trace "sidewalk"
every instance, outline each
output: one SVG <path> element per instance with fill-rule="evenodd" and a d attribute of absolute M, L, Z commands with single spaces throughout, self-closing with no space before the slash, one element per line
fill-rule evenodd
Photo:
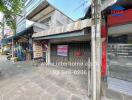
<path fill-rule="evenodd" d="M 74 91 L 70 91 L 75 89 L 76 91 L 76 87 L 70 84 L 65 80 L 66 81 L 61 80 L 60 79 L 48 74 L 46 74 L 43 67 L 34 67 L 31 62 L 11 62 L 5 59 L 2 59 L 5 61 L 0 61 L 1 74 L 0 75 L 0 100 L 89 100 L 87 96 L 84 94 L 80 94 L 78 90 L 78 92 Z M 64 85 L 69 87 L 63 87 L 63 84 L 66 84 Z"/>
<path fill-rule="evenodd" d="M 70 74 L 58 73 L 58 71 L 60 72 L 65 70 L 66 73 L 69 69 L 63 68 L 64 67 L 48 66 L 46 67 L 45 65 L 41 65 L 38 69 L 39 69 L 39 74 L 40 72 L 42 76 L 46 75 L 47 76 L 46 78 L 54 82 L 56 85 L 60 86 L 66 90 L 71 92 L 74 93 L 82 99 L 80 100 L 84 100 L 84 97 L 86 97 L 88 93 L 87 88 L 88 90 L 87 79 L 88 81 L 87 77 L 87 74 L 81 75 Z M 102 96 L 102 100 L 132 100 L 132 97 L 121 92 L 117 91 L 115 91 L 115 87 L 113 90 L 112 87 L 110 88 L 106 88 L 105 93 L 106 91 L 105 96 L 107 96 L 103 98 Z M 125 87 L 128 89 L 130 87 L 126 86 L 122 86 L 122 88 Z M 116 89 L 119 87 L 120 83 L 117 83 L 118 85 Z M 54 71 L 55 69 L 55 73 Z"/>
<path fill-rule="evenodd" d="M 11 62 L 3 58 L 3 61 L 0 61 L 0 68 L 2 73 L 0 75 L 0 100 L 90 100 L 87 96 L 87 74 L 79 75 L 69 74 L 63 73 L 65 72 L 69 70 L 69 69 L 62 68 L 53 66 L 48 66 L 42 65 L 37 67 L 32 65 L 35 65 L 31 62 L 33 61 L 27 62 L 28 61 L 22 62 Z M 108 92 L 108 94 L 113 95 L 114 92 Z M 110 98 L 109 100 L 119 100 L 121 99 L 116 99 Z M 62 71 L 64 72 L 59 74 L 58 71 Z M 104 98 L 101 100 L 107 100 L 109 99 Z M 123 99 L 126 100 L 132 100 L 130 99 Z"/>

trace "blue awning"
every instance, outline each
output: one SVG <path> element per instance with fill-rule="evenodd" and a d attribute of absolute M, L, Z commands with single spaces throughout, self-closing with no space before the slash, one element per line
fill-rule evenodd
<path fill-rule="evenodd" d="M 1 40 L 1 44 L 2 42 L 4 44 L 5 42 L 5 44 L 11 42 L 11 41 L 13 37 L 12 35 L 11 37 L 5 38 Z"/>
<path fill-rule="evenodd" d="M 33 30 L 33 26 L 31 26 L 27 28 L 26 29 L 18 33 L 17 33 L 13 36 L 2 39 L 1 43 L 6 43 L 11 42 L 12 39 L 15 39 L 21 36 L 23 36 L 31 33 L 27 31 L 32 30 Z"/>

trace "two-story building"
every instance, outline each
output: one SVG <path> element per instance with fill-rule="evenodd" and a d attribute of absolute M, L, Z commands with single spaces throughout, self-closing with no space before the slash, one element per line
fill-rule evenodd
<path fill-rule="evenodd" d="M 46 29 L 44 30 L 46 31 L 50 29 L 54 29 L 59 26 L 65 25 L 74 21 L 72 20 L 68 17 L 59 11 L 54 7 L 50 4 L 49 3 L 49 2 L 45 0 L 39 1 L 32 0 L 31 2 L 30 0 L 31 5 L 29 3 L 28 9 L 29 11 L 27 13 L 26 18 L 33 21 L 37 23 L 41 23 L 41 24 L 45 25 Z M 34 38 L 33 36 L 33 51 L 34 59 L 43 58 L 47 61 L 45 62 L 50 62 L 50 45 L 51 45 L 49 41 L 49 38 L 45 38 L 44 40 L 43 36 L 40 36 L 40 38 Z M 45 35 L 47 34 L 47 35 L 51 33 L 46 32 Z M 32 2 L 37 2 L 35 3 L 31 3 Z M 32 34 L 34 35 L 37 33 Z M 54 50 L 56 47 L 54 48 L 53 46 Z M 33 4 L 35 5 L 32 5 Z M 66 47 L 67 49 L 67 46 Z"/>
<path fill-rule="evenodd" d="M 33 33 L 42 31 L 48 28 L 44 25 L 40 23 L 35 23 L 32 21 L 28 21 L 30 20 L 26 19 L 26 15 L 28 11 L 28 6 L 30 2 L 28 1 L 26 1 L 22 11 L 20 15 L 18 17 L 17 15 L 16 24 L 17 24 L 16 33 L 13 33 L 13 36 L 9 37 L 8 36 L 5 40 L 12 45 L 11 48 L 12 49 L 13 49 L 14 54 L 13 54 L 15 58 L 16 56 L 18 60 L 31 60 L 33 57 L 32 39 L 32 35 Z"/>
<path fill-rule="evenodd" d="M 15 52 L 17 57 L 21 59 L 19 60 L 31 60 L 33 57 L 33 49 L 32 45 L 33 45 L 32 37 L 33 33 L 40 32 L 48 28 L 47 27 L 47 26 L 41 23 L 36 23 L 38 22 L 31 21 L 26 18 L 27 13 L 31 11 L 30 10 L 29 8 L 30 6 L 32 10 L 34 8 L 30 5 L 34 5 L 36 4 L 35 2 L 37 1 L 33 0 L 29 0 L 25 2 L 24 8 L 20 16 L 17 17 L 17 28 L 15 36 L 13 37 L 14 39 L 17 53 Z"/>

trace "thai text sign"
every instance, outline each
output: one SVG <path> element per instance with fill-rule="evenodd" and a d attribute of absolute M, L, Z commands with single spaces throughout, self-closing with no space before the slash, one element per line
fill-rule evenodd
<path fill-rule="evenodd" d="M 68 56 L 68 45 L 58 45 L 57 48 L 57 55 L 64 56 Z"/>

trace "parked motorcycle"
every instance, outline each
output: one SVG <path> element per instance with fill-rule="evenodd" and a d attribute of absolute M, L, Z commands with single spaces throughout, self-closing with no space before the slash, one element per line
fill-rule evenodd
<path fill-rule="evenodd" d="M 7 60 L 11 60 L 12 55 L 10 54 L 7 55 Z"/>

